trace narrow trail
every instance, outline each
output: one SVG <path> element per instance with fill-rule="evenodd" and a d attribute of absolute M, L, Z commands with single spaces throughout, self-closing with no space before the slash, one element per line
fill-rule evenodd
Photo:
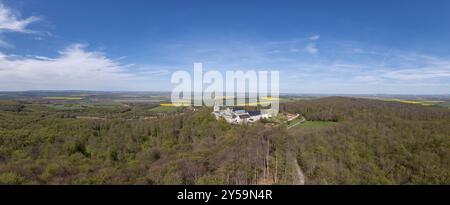
<path fill-rule="evenodd" d="M 294 124 L 287 127 L 287 129 L 290 129 L 296 126 L 305 122 L 306 120 L 303 116 L 302 119 L 298 122 Z"/>
<path fill-rule="evenodd" d="M 295 157 L 293 161 L 294 163 L 294 167 L 296 174 L 297 177 L 296 178 L 294 181 L 294 184 L 297 185 L 304 185 L 305 183 L 305 178 L 304 174 L 301 169 L 296 158 Z"/>
<path fill-rule="evenodd" d="M 296 176 L 294 180 L 294 184 L 297 185 L 304 185 L 305 183 L 305 176 L 299 165 L 298 161 L 294 156 L 293 158 L 294 174 Z M 305 122 L 306 121 L 305 117 L 302 116 L 301 120 L 294 124 L 287 127 L 287 129 L 290 129 L 296 126 Z"/>

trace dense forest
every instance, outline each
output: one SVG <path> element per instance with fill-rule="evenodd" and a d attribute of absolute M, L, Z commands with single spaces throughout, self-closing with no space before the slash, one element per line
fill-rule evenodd
<path fill-rule="evenodd" d="M 449 110 L 394 102 L 346 98 L 325 98 L 315 101 L 305 101 L 288 105 L 284 108 L 291 111 L 303 112 L 308 119 L 319 120 L 330 120 L 339 121 L 338 125 L 327 129 L 308 131 L 296 129 L 289 133 L 291 139 L 295 141 L 295 150 L 307 178 L 307 183 L 312 184 L 450 184 L 450 114 Z"/>
<path fill-rule="evenodd" d="M 333 125 L 321 128 L 307 128 L 300 126 L 290 129 L 283 125 L 274 126 L 263 122 L 246 125 L 231 125 L 223 121 L 216 121 L 210 109 L 188 110 L 174 114 L 145 119 L 139 118 L 125 118 L 109 113 L 107 118 L 91 119 L 75 118 L 71 112 L 27 111 L 28 104 L 10 104 L 0 111 L 0 184 L 299 184 L 299 171 L 304 174 L 306 184 L 450 184 L 450 110 L 403 103 L 351 98 L 329 97 L 315 100 L 300 100 L 281 104 L 282 111 L 302 114 L 308 121 L 334 121 Z"/>

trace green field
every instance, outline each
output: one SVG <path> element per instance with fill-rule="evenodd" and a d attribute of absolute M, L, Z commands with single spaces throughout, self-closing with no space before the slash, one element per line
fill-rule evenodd
<path fill-rule="evenodd" d="M 152 112 L 175 112 L 179 110 L 179 108 L 174 106 L 157 106 L 159 107 L 155 107 L 149 110 Z"/>
<path fill-rule="evenodd" d="M 108 110 L 119 109 L 120 107 L 119 105 L 107 104 L 97 104 L 83 103 L 81 104 L 48 104 L 47 107 L 55 110 L 62 111 L 70 111 L 79 110 L 77 111 L 86 110 L 96 111 L 103 110 Z"/>
<path fill-rule="evenodd" d="M 53 109 L 62 111 L 71 110 L 82 110 L 85 108 L 78 104 L 50 104 L 52 105 L 48 105 L 48 107 Z"/>
<path fill-rule="evenodd" d="M 450 109 L 450 102 L 443 102 L 436 105 L 436 106 L 444 108 Z"/>
<path fill-rule="evenodd" d="M 43 97 L 43 99 L 54 100 L 81 100 L 84 98 L 80 97 L 71 97 L 59 96 L 55 96 L 53 97 Z"/>
<path fill-rule="evenodd" d="M 315 129 L 316 129 L 328 127 L 332 126 L 338 123 L 330 121 L 307 121 L 303 123 L 298 127 L 304 128 Z"/>
<path fill-rule="evenodd" d="M 433 106 L 441 103 L 445 103 L 445 101 L 433 100 L 427 100 L 423 99 L 413 100 L 395 99 L 381 99 L 379 100 L 394 102 L 398 102 L 410 104 L 416 104 L 426 106 Z"/>

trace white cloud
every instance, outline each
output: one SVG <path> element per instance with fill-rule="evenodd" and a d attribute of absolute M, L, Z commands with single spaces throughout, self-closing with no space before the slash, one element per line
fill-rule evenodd
<path fill-rule="evenodd" d="M 424 80 L 438 78 L 450 78 L 450 70 L 448 69 L 434 68 L 421 68 L 417 69 L 407 69 L 392 71 L 387 72 L 382 74 L 383 77 L 391 79 L 400 80 Z"/>
<path fill-rule="evenodd" d="M 308 53 L 312 54 L 316 54 L 318 51 L 318 49 L 315 44 L 310 44 L 306 45 L 306 46 L 304 50 Z"/>
<path fill-rule="evenodd" d="M 14 45 L 11 44 L 4 39 L 3 33 L 11 32 L 20 33 L 36 33 L 36 32 L 28 29 L 27 27 L 32 23 L 39 20 L 39 18 L 34 16 L 29 17 L 24 19 L 22 19 L 18 13 L 12 10 L 4 5 L 0 2 L 0 48 L 14 48 Z"/>
<path fill-rule="evenodd" d="M 28 30 L 27 27 L 32 23 L 39 20 L 39 18 L 34 16 L 29 17 L 24 19 L 21 18 L 20 15 L 11 10 L 11 9 L 0 3 L 0 32 L 12 32 L 29 33 L 33 31 Z"/>
<path fill-rule="evenodd" d="M 376 70 L 368 71 L 364 75 L 356 76 L 356 79 L 371 79 L 379 81 L 385 80 L 383 81 L 393 80 L 397 82 L 401 82 L 411 84 L 416 84 L 426 82 L 433 82 L 437 84 L 442 83 L 438 80 L 444 80 L 448 81 L 450 78 L 450 62 L 444 58 L 423 55 L 404 53 L 399 54 L 392 54 L 392 57 L 396 60 L 390 63 L 377 65 L 373 64 L 368 64 L 368 66 Z"/>
<path fill-rule="evenodd" d="M 308 39 L 314 41 L 320 39 L 320 36 L 318 35 L 313 35 L 309 37 L 308 38 Z"/>
<path fill-rule="evenodd" d="M 145 69 L 147 70 L 140 71 L 135 74 L 139 76 L 154 77 L 165 76 L 170 74 L 170 71 L 166 69 Z"/>
<path fill-rule="evenodd" d="M 79 44 L 75 44 L 59 52 L 59 57 L 53 58 L 40 56 L 28 57 L 24 57 L 8 56 L 0 53 L 0 80 L 3 84 L 0 84 L 0 90 L 43 90 L 48 89 L 52 90 L 75 89 L 100 90 L 108 90 L 115 89 L 120 90 L 126 88 L 130 89 L 131 83 L 135 75 L 129 71 L 128 67 L 115 60 L 106 57 L 103 53 L 86 51 L 84 45 Z"/>

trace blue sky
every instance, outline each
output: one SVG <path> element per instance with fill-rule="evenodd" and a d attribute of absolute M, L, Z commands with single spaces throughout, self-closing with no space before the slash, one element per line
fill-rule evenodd
<path fill-rule="evenodd" d="M 193 70 L 193 62 L 202 62 L 205 70 L 280 70 L 281 92 L 297 93 L 406 94 L 450 94 L 450 1 L 380 1 L 181 1 L 63 0 L 0 0 L 0 90 L 121 90 L 170 91 L 175 85 L 170 84 L 171 73 L 177 70 Z"/>

